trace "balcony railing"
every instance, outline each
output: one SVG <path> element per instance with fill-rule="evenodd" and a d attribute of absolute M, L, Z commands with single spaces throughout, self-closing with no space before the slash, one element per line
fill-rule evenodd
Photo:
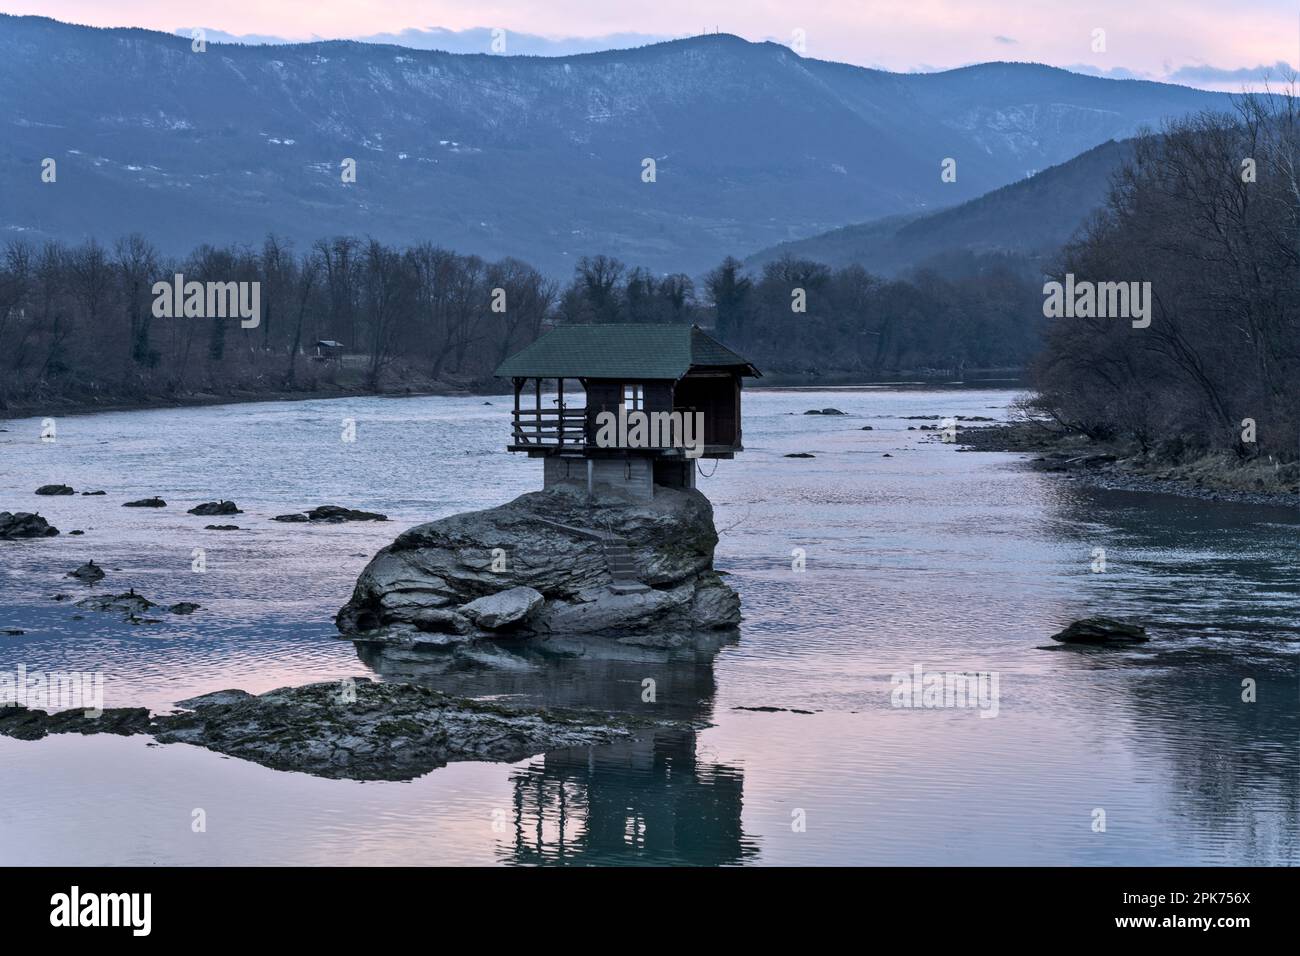
<path fill-rule="evenodd" d="M 514 446 L 521 448 L 560 448 L 569 447 L 580 448 L 586 443 L 585 430 L 587 409 L 583 408 L 565 408 L 561 409 L 522 409 L 514 411 Z"/>
<path fill-rule="evenodd" d="M 618 406 L 602 407 L 535 409 L 520 409 L 513 412 L 513 441 L 509 447 L 511 451 L 568 450 L 578 452 L 595 447 L 595 416 L 602 411 L 618 412 Z M 728 453 L 741 449 L 737 442 L 720 444 L 705 443 L 704 454 Z M 678 408 L 673 410 L 687 416 L 695 412 L 695 408 Z M 677 446 L 666 445 L 649 447 L 669 451 Z M 589 414 L 593 431 L 589 436 L 587 432 Z"/>

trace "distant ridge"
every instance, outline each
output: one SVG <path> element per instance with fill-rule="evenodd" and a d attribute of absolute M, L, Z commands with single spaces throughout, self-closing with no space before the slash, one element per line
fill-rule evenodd
<path fill-rule="evenodd" d="M 1069 161 L 965 203 L 928 214 L 894 217 L 839 229 L 806 239 L 785 243 L 760 251 L 745 261 L 755 269 L 786 254 L 839 267 L 857 264 L 876 274 L 890 276 L 914 267 L 963 253 L 1009 253 L 1039 263 L 1056 253 L 1105 201 L 1113 175 L 1133 152 L 1133 141 L 1104 143 Z"/>
<path fill-rule="evenodd" d="M 341 40 L 264 47 L 214 43 L 196 54 L 187 39 L 147 30 L 81 28 L 41 17 L 0 16 L 0 236 L 107 240 L 137 230 L 170 252 L 186 252 L 199 243 L 258 242 L 269 230 L 304 243 L 324 235 L 352 233 L 404 244 L 426 240 L 491 257 L 516 255 L 555 275 L 569 275 L 579 256 L 603 252 L 658 271 L 702 272 L 722 258 L 892 215 L 914 215 L 969 200 L 1168 117 L 1229 105 L 1228 96 L 1157 83 L 1103 79 L 1030 64 L 994 63 L 929 74 L 897 74 L 799 57 L 786 47 L 716 33 L 629 49 L 556 57 L 457 54 Z M 57 184 L 40 182 L 40 162 L 47 156 L 58 160 Z M 959 163 L 956 183 L 940 182 L 940 163 L 950 156 Z M 357 182 L 344 185 L 338 164 L 357 159 Z M 656 161 L 655 182 L 641 181 L 645 158 Z"/>

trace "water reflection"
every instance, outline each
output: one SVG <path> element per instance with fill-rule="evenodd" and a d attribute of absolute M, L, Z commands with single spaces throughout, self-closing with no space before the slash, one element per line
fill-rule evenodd
<path fill-rule="evenodd" d="M 418 683 L 447 693 L 538 706 L 636 714 L 680 722 L 626 744 L 550 752 L 511 773 L 511 819 L 499 823 L 514 838 L 499 849 L 501 863 L 561 865 L 651 863 L 710 865 L 739 863 L 757 853 L 757 840 L 745 835 L 742 823 L 744 776 L 739 766 L 723 763 L 699 752 L 697 730 L 711 723 L 717 689 L 713 664 L 721 649 L 739 642 L 738 630 L 678 639 L 672 648 L 647 648 L 599 638 L 526 640 L 508 644 L 462 646 L 452 650 L 399 649 L 371 644 L 357 644 L 358 657 L 384 679 Z"/>

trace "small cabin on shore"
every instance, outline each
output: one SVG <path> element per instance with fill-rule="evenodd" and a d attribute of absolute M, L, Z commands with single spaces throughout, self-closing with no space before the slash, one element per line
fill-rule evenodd
<path fill-rule="evenodd" d="M 341 364 L 345 348 L 343 344 L 334 340 L 318 340 L 315 344 L 314 353 L 311 357 L 314 361 L 323 362 L 332 362 L 336 364 Z"/>
<path fill-rule="evenodd" d="M 695 488 L 696 466 L 701 459 L 730 459 L 743 449 L 741 411 L 742 381 L 762 374 L 754 366 L 695 326 L 658 324 L 599 324 L 557 326 L 502 363 L 495 374 L 514 383 L 513 436 L 507 450 L 543 459 L 543 487 L 566 481 L 585 482 L 589 493 L 595 494 L 601 486 L 620 488 L 638 497 L 652 498 L 655 485 L 679 488 Z M 554 394 L 542 387 L 546 381 L 556 382 Z"/>

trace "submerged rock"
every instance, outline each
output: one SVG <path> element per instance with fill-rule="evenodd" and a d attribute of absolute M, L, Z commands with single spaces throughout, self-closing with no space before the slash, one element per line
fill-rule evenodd
<path fill-rule="evenodd" d="M 92 559 L 70 572 L 66 576 L 78 579 L 84 583 L 89 584 L 97 582 L 105 577 L 105 573 Z"/>
<path fill-rule="evenodd" d="M 240 691 L 223 691 L 179 703 L 192 712 L 156 718 L 154 736 L 162 743 L 189 743 L 275 769 L 303 772 L 323 777 L 368 780 L 409 780 L 456 760 L 515 761 L 553 749 L 603 744 L 630 738 L 636 730 L 653 724 L 631 718 L 557 710 L 513 710 L 499 705 L 450 696 L 413 684 L 387 684 L 358 679 L 279 689 L 255 697 Z"/>
<path fill-rule="evenodd" d="M 97 490 L 93 491 L 81 492 L 81 496 L 105 496 L 106 492 L 102 490 Z"/>
<path fill-rule="evenodd" d="M 1143 627 L 1104 617 L 1084 618 L 1071 624 L 1065 630 L 1053 635 L 1051 639 L 1064 643 L 1089 644 L 1128 644 L 1145 642 L 1149 640 Z"/>
<path fill-rule="evenodd" d="M 149 732 L 151 722 L 147 708 L 124 708 L 106 709 L 97 717 L 86 716 L 85 710 L 68 710 L 52 713 L 19 705 L 0 707 L 0 735 L 25 740 L 39 740 L 50 734 L 79 733 L 84 735 L 104 733 L 126 736 Z"/>
<path fill-rule="evenodd" d="M 211 524 L 205 526 L 205 530 L 226 531 L 240 530 L 239 526 L 233 525 L 219 525 Z"/>
<path fill-rule="evenodd" d="M 358 640 L 410 640 L 417 631 L 458 633 L 497 626 L 476 618 L 484 607 L 478 599 L 495 596 L 518 612 L 529 589 L 543 597 L 540 604 L 528 597 L 529 610 L 511 622 L 516 635 L 608 633 L 620 638 L 731 627 L 740 622 L 739 597 L 713 570 L 713 550 L 718 540 L 708 499 L 698 491 L 656 487 L 653 500 L 636 500 L 609 495 L 590 501 L 582 488 L 561 484 L 490 509 L 456 515 L 409 529 L 374 557 L 360 576 L 352 597 L 335 618 L 341 633 Z M 604 547 L 610 534 L 626 545 L 641 588 L 629 593 L 624 581 L 615 589 Z"/>
<path fill-rule="evenodd" d="M 181 602 L 171 605 L 168 609 L 170 613 L 180 615 L 188 615 L 202 608 L 197 603 L 189 602 Z"/>
<path fill-rule="evenodd" d="M 133 616 L 158 606 L 130 589 L 128 592 L 116 595 L 110 594 L 92 596 L 77 602 L 76 606 L 85 609 L 99 611 L 114 611 L 126 613 Z"/>
<path fill-rule="evenodd" d="M 845 415 L 846 413 L 841 410 L 832 407 L 832 408 L 815 409 L 809 410 L 804 413 L 806 415 Z"/>
<path fill-rule="evenodd" d="M 160 508 L 166 506 L 166 502 L 159 497 L 153 497 L 124 503 L 123 507 L 137 507 Z"/>
<path fill-rule="evenodd" d="M 808 459 L 815 458 L 815 455 L 808 453 L 787 453 L 782 457 L 789 458 Z"/>
<path fill-rule="evenodd" d="M 69 486 L 61 484 L 48 484 L 40 487 L 35 490 L 35 495 L 48 496 L 58 496 L 71 495 L 75 494 L 74 490 Z"/>
<path fill-rule="evenodd" d="M 271 520 L 286 522 L 314 522 L 337 523 L 349 521 L 388 521 L 386 515 L 341 507 L 334 505 L 324 505 L 312 509 L 304 513 L 296 513 L 277 516 Z"/>
<path fill-rule="evenodd" d="M 387 521 L 388 519 L 386 515 L 341 507 L 333 505 L 323 505 L 308 511 L 307 515 L 310 521 L 321 521 L 334 523 L 348 521 Z"/>
<path fill-rule="evenodd" d="M 214 502 L 206 502 L 188 510 L 189 514 L 200 516 L 211 516 L 241 514 L 243 513 L 233 501 L 222 500 Z"/>
<path fill-rule="evenodd" d="M 24 512 L 12 513 L 0 510 L 0 540 L 12 540 L 55 536 L 59 534 L 58 529 L 50 525 L 46 519 L 37 514 Z"/>

